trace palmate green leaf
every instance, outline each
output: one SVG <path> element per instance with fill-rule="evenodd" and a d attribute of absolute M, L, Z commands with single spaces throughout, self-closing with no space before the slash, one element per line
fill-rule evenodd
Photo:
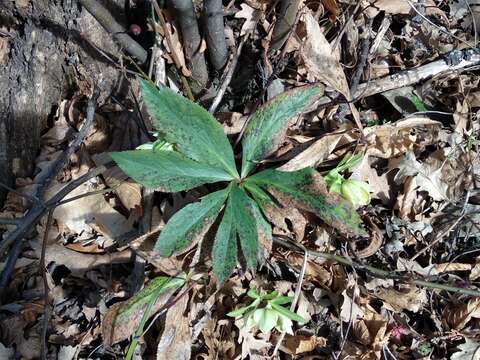
<path fill-rule="evenodd" d="M 350 204 L 343 199 L 339 195 L 329 193 L 327 189 L 324 181 L 320 174 L 311 168 L 306 168 L 301 170 L 293 172 L 284 172 L 276 170 L 265 170 L 246 179 L 245 186 L 251 186 L 248 184 L 255 184 L 262 187 L 281 200 L 281 204 L 286 204 L 315 213 L 325 222 L 345 235 L 364 235 L 366 234 L 362 227 L 360 217 Z"/>
<path fill-rule="evenodd" d="M 226 200 L 231 187 L 225 189 L 210 194 L 206 196 L 199 202 L 187 205 L 176 213 L 168 222 L 160 234 L 154 248 L 160 255 L 166 257 L 170 256 L 175 252 L 183 249 L 193 242 L 199 241 L 204 235 L 217 218 L 221 208 Z"/>
<path fill-rule="evenodd" d="M 237 184 L 232 182 L 227 204 L 222 221 L 217 232 L 213 249 L 213 266 L 214 272 L 221 283 L 232 273 L 237 261 L 237 238 L 239 241 L 243 255 L 249 268 L 255 268 L 257 264 L 258 244 L 259 237 L 271 238 L 271 229 L 269 225 L 265 220 L 255 203 Z"/>
<path fill-rule="evenodd" d="M 229 277 L 236 265 L 237 261 L 237 235 L 235 225 L 235 210 L 232 206 L 232 202 L 229 199 L 220 224 L 217 231 L 214 242 L 212 254 L 213 264 L 213 272 L 221 284 Z"/>
<path fill-rule="evenodd" d="M 165 87 L 158 89 L 149 81 L 141 80 L 142 95 L 148 110 L 154 119 L 155 128 L 163 134 L 166 141 L 175 145 L 178 150 L 191 159 L 225 169 L 233 177 L 238 178 L 238 173 L 236 169 L 232 148 L 221 126 L 215 118 L 200 106 Z"/>
<path fill-rule="evenodd" d="M 283 93 L 277 96 L 256 111 L 252 116 L 246 128 L 242 142 L 243 152 L 241 177 L 245 178 L 255 166 L 256 162 L 260 161 L 277 149 L 285 135 L 288 125 L 289 120 L 298 114 L 322 94 L 324 89 L 323 85 L 314 85 L 297 88 Z"/>
<path fill-rule="evenodd" d="M 168 192 L 175 192 L 188 190 L 206 183 L 211 183 L 232 180 L 232 176 L 228 174 L 225 170 L 218 168 L 189 159 L 175 151 L 132 150 L 132 151 L 115 152 L 110 154 L 115 161 L 124 172 L 136 181 L 149 188 L 154 188 L 161 191 Z"/>
<path fill-rule="evenodd" d="M 272 229 L 270 224 L 265 218 L 262 212 L 257 204 L 254 200 L 249 197 L 247 197 L 249 201 L 252 214 L 254 216 L 256 224 L 256 228 L 259 246 L 263 246 L 267 248 L 267 249 L 271 249 L 272 241 L 273 241 L 272 236 Z"/>
<path fill-rule="evenodd" d="M 255 268 L 257 264 L 258 241 L 257 240 L 257 225 L 256 220 L 253 214 L 254 208 L 253 210 L 251 200 L 244 191 L 244 190 L 235 185 L 232 190 L 231 194 L 229 196 L 229 201 L 231 201 L 231 205 L 235 212 L 235 224 L 240 243 L 241 248 L 247 264 L 251 268 Z"/>

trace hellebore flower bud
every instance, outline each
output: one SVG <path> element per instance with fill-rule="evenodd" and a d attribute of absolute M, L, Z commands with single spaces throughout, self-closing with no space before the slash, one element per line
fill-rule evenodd
<path fill-rule="evenodd" d="M 361 205 L 361 206 L 369 204 L 371 199 L 370 194 L 371 189 L 369 185 L 365 182 L 357 180 L 350 179 L 344 181 L 341 186 L 341 192 L 342 196 L 354 205 Z"/>

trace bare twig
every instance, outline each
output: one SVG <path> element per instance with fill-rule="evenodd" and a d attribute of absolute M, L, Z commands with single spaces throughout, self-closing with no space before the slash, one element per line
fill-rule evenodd
<path fill-rule="evenodd" d="M 467 192 L 462 210 L 459 217 L 457 218 L 455 222 L 444 231 L 437 235 L 433 241 L 429 242 L 427 246 L 426 246 L 421 250 L 416 253 L 410 260 L 413 261 L 423 254 L 429 249 L 435 245 L 439 242 L 455 228 L 463 219 L 465 215 L 467 204 L 468 206 L 468 201 L 470 196 L 468 190 Z"/>
<path fill-rule="evenodd" d="M 304 256 L 301 270 L 298 279 L 294 296 L 293 300 L 290 307 L 290 311 L 294 312 L 301 294 L 302 285 L 304 278 L 307 264 L 308 260 L 308 251 L 304 246 L 297 242 L 298 247 L 302 249 L 304 253 Z M 285 336 L 286 331 L 282 331 L 278 339 L 272 354 L 272 357 L 274 357 L 278 351 Z"/>
<path fill-rule="evenodd" d="M 261 93 L 252 110 L 250 115 L 247 119 L 243 125 L 241 130 L 235 142 L 234 146 L 236 147 L 239 143 L 242 138 L 244 133 L 251 118 L 260 105 L 262 100 L 263 99 L 268 88 L 271 84 L 277 75 L 281 63 L 286 53 L 287 47 L 283 45 L 283 47 L 278 58 L 279 58 L 275 65 L 271 75 L 269 76 Z M 292 24 L 289 28 L 289 32 L 287 33 L 286 38 L 284 44 L 286 44 L 292 35 L 300 18 L 302 11 L 295 11 L 296 16 Z"/>
<path fill-rule="evenodd" d="M 141 336 L 144 336 L 147 332 L 150 329 L 157 319 L 168 311 L 168 309 L 175 305 L 182 297 L 186 295 L 193 289 L 194 285 L 194 283 L 193 283 L 186 289 L 180 293 L 170 301 L 163 306 L 157 313 L 150 322 L 150 324 L 146 327 Z"/>
<path fill-rule="evenodd" d="M 217 109 L 231 81 L 236 67 L 244 45 L 246 41 L 248 36 L 245 35 L 241 40 L 231 61 L 228 66 L 228 69 L 219 89 L 218 88 L 217 93 L 208 111 L 213 114 Z"/>
<path fill-rule="evenodd" d="M 5 289 L 11 274 L 13 273 L 16 262 L 21 252 L 22 248 L 22 241 L 17 241 L 19 242 L 14 243 L 9 252 L 7 260 L 2 270 L 0 280 L 0 303 L 6 300 L 6 292 L 3 290 Z"/>
<path fill-rule="evenodd" d="M 53 209 L 50 209 L 48 215 L 46 226 L 42 243 L 42 247 L 40 261 L 39 265 L 40 267 L 40 272 L 42 275 L 44 290 L 43 299 L 44 297 L 44 309 L 42 329 L 41 336 L 41 356 L 42 360 L 47 360 L 46 340 L 49 320 L 50 320 L 49 293 L 47 274 L 45 259 L 48 236 L 49 231 L 53 220 Z"/>
<path fill-rule="evenodd" d="M 97 0 L 79 0 L 82 6 L 95 17 L 95 18 L 113 37 L 128 53 L 138 59 L 139 63 L 145 63 L 147 60 L 147 51 L 127 34 L 125 29 L 117 22 L 106 8 Z"/>
<path fill-rule="evenodd" d="M 365 69 L 368 60 L 370 48 L 371 38 L 371 30 L 373 23 L 373 19 L 374 18 L 370 19 L 365 27 L 365 33 L 361 43 L 359 60 L 351 81 L 350 91 L 353 93 L 355 92 L 359 84 Z"/>
<path fill-rule="evenodd" d="M 37 202 L 33 204 L 15 230 L 10 233 L 0 244 L 0 254 L 6 251 L 11 244 L 16 242 L 20 242 L 29 230 L 40 220 L 47 210 L 53 206 L 57 206 L 60 201 L 74 189 L 84 182 L 93 177 L 92 174 L 98 175 L 97 171 L 104 171 L 105 167 L 100 167 L 71 182 L 45 203 Z M 96 105 L 96 99 L 98 98 L 100 91 L 99 87 L 95 87 L 92 96 L 89 100 L 87 106 L 87 113 L 85 121 L 72 144 L 67 149 L 55 162 L 43 177 L 39 181 L 40 183 L 37 192 L 39 199 L 43 198 L 46 190 L 58 173 L 63 167 L 69 158 L 83 141 L 93 121 Z M 13 270 L 13 266 L 4 268 L 0 276 L 0 291 L 6 287 Z M 9 261 L 15 263 L 18 253 L 15 258 L 9 257 Z"/>
<path fill-rule="evenodd" d="M 59 157 L 52 165 L 45 175 L 38 180 L 39 184 L 40 184 L 37 190 L 37 198 L 42 199 L 46 190 L 55 178 L 71 156 L 78 148 L 83 141 L 93 123 L 96 106 L 96 102 L 100 94 L 100 87 L 95 86 L 92 96 L 88 101 L 85 121 L 80 130 L 77 134 L 75 139 L 72 143 Z"/>
<path fill-rule="evenodd" d="M 214 99 L 208 111 L 213 114 L 218 107 L 231 81 L 240 57 L 243 47 L 247 40 L 249 38 L 255 27 L 254 26 L 244 35 L 239 44 L 235 53 L 232 58 L 227 71 L 219 89 L 217 90 L 217 94 Z M 260 11 L 256 11 L 253 16 L 255 24 L 257 23 L 260 18 L 261 13 Z"/>
<path fill-rule="evenodd" d="M 19 196 L 24 198 L 31 203 L 39 203 L 40 201 L 37 197 L 26 194 L 14 189 L 7 185 L 1 182 L 0 183 L 0 187 L 5 189 L 9 191 L 10 192 L 14 193 Z"/>
<path fill-rule="evenodd" d="M 143 213 L 140 222 L 140 228 L 139 230 L 141 234 L 151 233 L 152 218 L 153 202 L 154 191 L 151 189 L 144 188 L 142 202 L 142 209 Z M 146 260 L 137 254 L 135 254 L 134 267 L 130 277 L 131 284 L 130 288 L 130 292 L 132 295 L 139 291 L 143 285 L 145 277 L 145 268 Z"/>
<path fill-rule="evenodd" d="M 450 36 L 463 43 L 471 48 L 475 47 L 474 45 L 458 37 L 452 33 L 448 31 L 434 23 L 419 11 L 417 9 L 414 4 L 410 1 L 409 0 L 405 0 L 414 11 L 423 19 L 428 23 L 439 30 L 440 31 L 449 36 Z"/>
<path fill-rule="evenodd" d="M 476 15 L 473 11 L 468 0 L 463 0 L 463 1 L 465 5 L 469 10 L 471 16 L 472 22 L 473 31 L 474 35 L 474 46 L 477 47 L 478 43 L 477 25 L 476 22 Z"/>
<path fill-rule="evenodd" d="M 225 65 L 228 58 L 228 54 L 225 37 L 223 14 L 223 6 L 221 0 L 204 0 L 204 7 L 205 35 L 207 43 L 210 59 L 213 66 L 216 70 L 221 70 Z"/>
<path fill-rule="evenodd" d="M 480 296 L 480 291 L 452 286 L 433 282 L 426 281 L 420 278 L 407 277 L 392 271 L 388 271 L 376 268 L 372 266 L 362 264 L 338 255 L 308 250 L 310 256 L 314 256 L 329 260 L 358 269 L 362 269 L 369 272 L 373 275 L 383 278 L 387 278 L 412 283 L 418 286 L 438 290 L 442 290 L 455 293 L 460 293 L 465 295 L 476 296 L 476 297 Z M 274 242 L 280 245 L 296 251 L 303 251 L 296 244 L 285 241 L 279 238 L 273 238 Z"/>
<path fill-rule="evenodd" d="M 21 218 L 0 218 L 0 225 L 18 225 L 22 220 Z"/>
<path fill-rule="evenodd" d="M 370 82 L 360 84 L 357 89 L 352 95 L 355 102 L 363 98 L 398 88 L 415 84 L 445 72 L 463 69 L 480 64 L 480 51 L 476 49 L 468 49 L 461 51 L 454 51 L 446 55 L 441 59 L 416 68 L 399 72 Z"/>
<path fill-rule="evenodd" d="M 349 23 L 353 21 L 355 17 L 359 10 L 362 3 L 360 0 L 351 14 L 348 19 L 343 26 L 339 33 L 336 37 L 334 42 L 332 46 L 332 50 L 335 51 L 335 50 L 340 43 L 340 42 L 344 35 L 348 27 Z M 352 6 L 353 5 L 349 4 L 347 10 Z"/>

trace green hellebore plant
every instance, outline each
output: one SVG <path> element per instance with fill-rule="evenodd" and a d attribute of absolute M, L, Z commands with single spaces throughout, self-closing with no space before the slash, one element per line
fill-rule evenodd
<path fill-rule="evenodd" d="M 294 320 L 303 325 L 307 321 L 297 314 L 281 305 L 289 303 L 293 300 L 292 296 L 281 296 L 277 290 L 269 293 L 263 292 L 259 295 L 254 289 L 250 289 L 246 295 L 255 300 L 251 304 L 228 313 L 227 316 L 238 318 L 243 317 L 243 326 L 248 330 L 255 326 L 264 334 L 268 333 L 274 328 L 282 332 L 284 331 L 289 334 L 293 335 L 292 325 Z M 262 307 L 258 306 L 265 305 Z"/>
<path fill-rule="evenodd" d="M 326 192 L 323 178 L 312 167 L 293 172 L 284 172 L 272 169 L 267 169 L 252 175 L 258 164 L 277 149 L 286 133 L 289 121 L 323 94 L 323 85 L 309 85 L 282 93 L 257 110 L 252 116 L 245 130 L 242 142 L 243 154 L 240 175 L 237 170 L 232 147 L 221 126 L 215 118 L 200 106 L 166 88 L 157 89 L 152 82 L 141 80 L 141 88 L 143 99 L 154 120 L 155 128 L 169 147 L 155 147 L 144 149 L 111 153 L 112 158 L 125 173 L 144 186 L 165 192 L 185 191 L 202 185 L 214 183 L 227 184 L 224 188 L 204 196 L 200 201 L 186 206 L 173 215 L 161 233 L 153 249 L 161 255 L 167 257 L 201 240 L 213 225 L 219 223 L 215 236 L 212 253 L 214 273 L 221 283 L 228 278 L 237 264 L 238 244 L 248 267 L 256 268 L 259 249 L 259 240 L 264 243 L 272 242 L 271 226 L 264 217 L 262 208 L 284 203 L 316 214 L 344 235 L 365 235 L 359 216 L 349 203 L 338 196 Z"/>
<path fill-rule="evenodd" d="M 368 205 L 371 199 L 370 194 L 372 190 L 368 183 L 359 180 L 351 179 L 345 179 L 341 173 L 352 168 L 361 162 L 362 158 L 361 154 L 354 155 L 348 152 L 335 168 L 329 171 L 325 177 L 328 188 L 330 192 L 339 193 L 354 206 L 360 205 L 361 206 Z"/>
<path fill-rule="evenodd" d="M 364 206 L 369 204 L 371 199 L 370 195 L 371 189 L 369 185 L 365 182 L 360 180 L 348 179 L 343 182 L 341 186 L 341 192 L 342 196 L 354 205 Z"/>

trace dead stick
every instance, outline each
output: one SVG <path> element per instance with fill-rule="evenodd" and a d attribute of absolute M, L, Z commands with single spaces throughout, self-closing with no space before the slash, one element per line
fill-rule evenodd
<path fill-rule="evenodd" d="M 364 265 L 335 254 L 314 251 L 308 250 L 309 255 L 326 259 L 345 265 L 350 266 L 356 269 L 365 270 L 376 276 L 384 278 L 388 278 L 412 283 L 419 286 L 437 290 L 445 290 L 445 291 L 479 297 L 480 295 L 480 291 L 456 287 L 454 286 L 431 282 L 418 278 L 414 278 L 406 277 L 391 271 L 382 270 L 368 265 Z M 296 244 L 285 241 L 279 238 L 273 238 L 274 242 L 284 247 L 297 251 L 302 251 Z"/>
<path fill-rule="evenodd" d="M 69 158 L 83 141 L 89 130 L 93 122 L 96 105 L 96 101 L 100 93 L 100 87 L 95 86 L 93 93 L 87 104 L 87 113 L 85 121 L 72 144 L 67 149 L 54 163 L 46 174 L 39 180 L 40 184 L 37 192 L 37 199 L 42 199 L 46 190 L 56 176 L 63 167 Z M 0 244 L 0 254 L 6 251 L 11 244 L 17 241 L 21 241 L 26 234 L 41 218 L 49 206 L 59 201 L 71 191 L 65 191 L 68 185 L 58 193 L 46 204 L 39 201 L 34 203 L 25 216 L 14 231 L 7 236 Z M 15 262 L 19 255 L 18 251 L 13 251 L 10 255 L 8 262 L 9 266 L 4 267 L 0 276 L 0 292 L 6 287 L 12 272 Z M 78 179 L 77 180 L 85 178 L 85 175 Z"/>
<path fill-rule="evenodd" d="M 218 107 L 231 81 L 237 65 L 240 56 L 244 45 L 248 37 L 247 33 L 241 40 L 233 57 L 230 64 L 229 64 L 227 72 L 223 81 L 208 111 L 213 114 Z"/>
<path fill-rule="evenodd" d="M 369 83 L 363 83 L 359 85 L 357 90 L 352 94 L 355 102 L 359 99 L 391 90 L 415 84 L 428 79 L 439 74 L 462 69 L 480 64 L 480 49 L 470 49 L 461 51 L 456 50 L 444 56 L 444 58 L 422 66 L 413 69 L 407 70 L 378 79 L 374 80 Z"/>
<path fill-rule="evenodd" d="M 47 360 L 46 340 L 49 320 L 50 320 L 49 295 L 49 291 L 46 266 L 45 259 L 47 243 L 49 231 L 53 220 L 53 209 L 50 209 L 43 238 L 42 245 L 40 261 L 40 271 L 42 275 L 44 290 L 43 299 L 44 297 L 44 309 L 42 329 L 41 336 L 41 356 L 42 360 Z"/>
<path fill-rule="evenodd" d="M 296 245 L 304 251 L 304 257 L 301 270 L 298 279 L 293 300 L 290 307 L 290 311 L 294 312 L 298 302 L 301 292 L 303 282 L 308 262 L 308 256 L 309 252 L 304 246 L 299 243 Z M 272 354 L 272 358 L 274 358 L 280 347 L 286 334 L 286 330 L 283 330 L 280 335 L 278 339 Z"/>
<path fill-rule="evenodd" d="M 93 123 L 96 106 L 96 102 L 100 94 L 100 87 L 95 86 L 91 98 L 88 100 L 86 117 L 83 126 L 77 134 L 73 142 L 60 156 L 46 173 L 45 176 L 38 180 L 40 184 L 37 193 L 37 198 L 42 199 L 46 190 L 67 162 L 71 156 L 78 148 L 85 138 Z"/>

